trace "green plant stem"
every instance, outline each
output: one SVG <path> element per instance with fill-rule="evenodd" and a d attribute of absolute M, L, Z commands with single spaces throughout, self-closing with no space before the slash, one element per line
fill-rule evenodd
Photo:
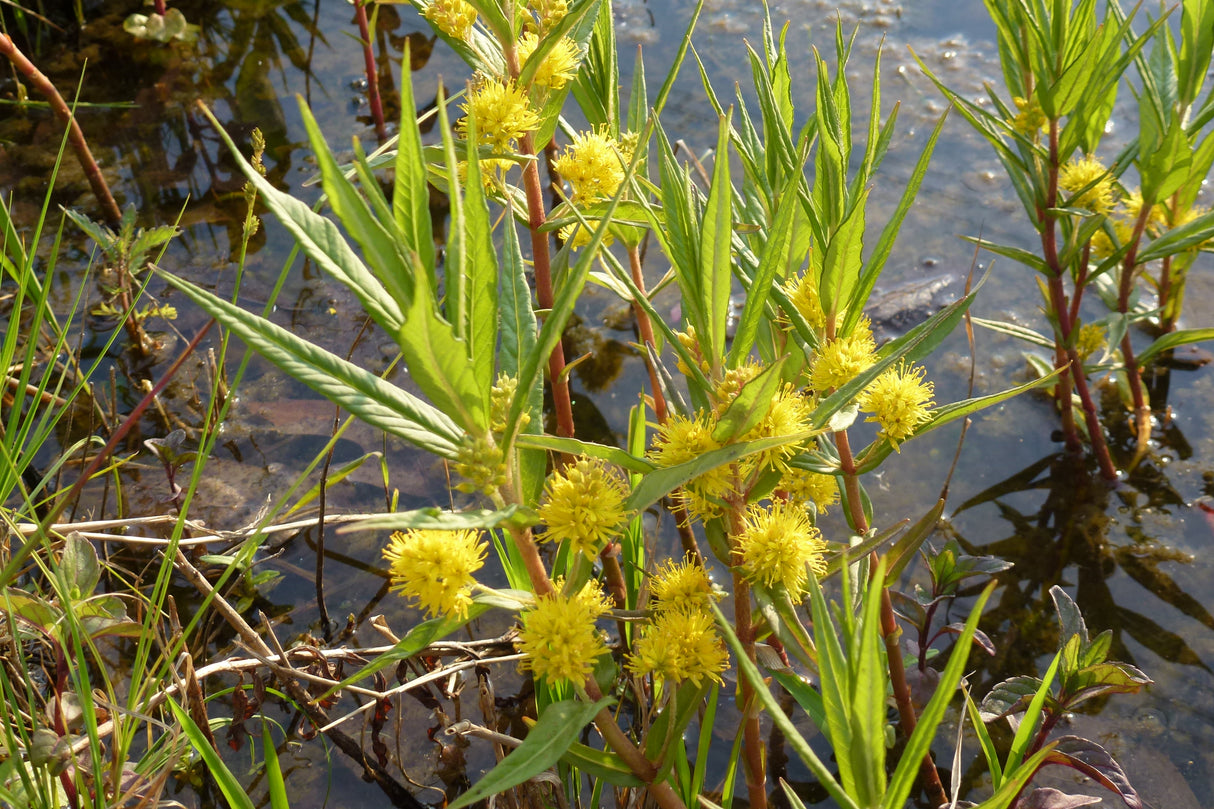
<path fill-rule="evenodd" d="M 1136 458 L 1145 454 L 1151 433 L 1151 414 L 1149 405 L 1144 394 L 1140 370 L 1136 360 L 1131 338 L 1131 330 L 1127 328 L 1121 342 L 1122 355 L 1135 412 L 1136 426 Z M 1118 311 L 1125 316 L 1129 309 L 1129 301 L 1133 286 L 1133 278 L 1137 263 L 1137 252 L 1154 204 L 1144 199 L 1134 228 L 1129 247 L 1123 262 L 1119 282 Z"/>
<path fill-rule="evenodd" d="M 1162 259 L 1158 285 L 1158 301 L 1162 311 L 1160 326 L 1161 332 L 1165 334 L 1175 331 L 1180 307 L 1176 305 L 1173 299 L 1171 268 L 1173 256 L 1168 255 Z"/>
<path fill-rule="evenodd" d="M 892 605 L 887 581 L 882 583 L 880 616 L 882 637 L 887 653 L 887 663 L 891 685 L 898 711 L 900 728 L 905 737 L 909 738 L 918 723 L 905 672 L 905 665 L 899 640 L 901 634 Z M 863 508 L 862 494 L 847 431 L 843 430 L 834 434 L 843 473 L 849 511 L 849 520 L 857 534 L 863 534 L 870 529 Z M 932 806 L 949 805 L 949 798 L 929 752 L 920 763 L 920 776 Z M 878 570 L 880 559 L 874 551 L 870 557 L 870 571 Z"/>
<path fill-rule="evenodd" d="M 69 131 L 69 141 L 93 192 L 109 225 L 117 227 L 121 221 L 121 212 L 96 161 L 92 155 L 82 132 L 68 105 L 50 80 L 19 50 L 7 34 L 0 33 L 0 54 L 6 55 L 16 68 L 37 91 L 46 98 L 54 114 Z"/>
<path fill-rule="evenodd" d="M 765 753 L 761 730 L 758 702 L 755 696 L 753 687 L 746 678 L 739 678 L 739 692 L 743 721 L 743 761 L 750 809 L 766 809 L 767 803 Z M 742 557 L 736 543 L 744 528 L 742 519 L 745 508 L 745 497 L 735 494 L 729 501 L 729 528 L 731 551 L 730 565 L 732 577 L 734 606 L 735 632 L 748 660 L 756 664 L 755 633 L 751 615 L 751 601 L 748 582 L 741 574 Z"/>

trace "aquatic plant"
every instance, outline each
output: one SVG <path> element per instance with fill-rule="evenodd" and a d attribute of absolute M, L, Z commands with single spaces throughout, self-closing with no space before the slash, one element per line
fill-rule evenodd
<path fill-rule="evenodd" d="M 995 150 L 1041 243 L 1039 254 L 971 236 L 982 247 L 1036 271 L 1051 338 L 1012 324 L 983 324 L 1053 350 L 1052 366 L 1059 374 L 1053 390 L 1067 446 L 1073 452 L 1081 446 L 1081 428 L 1072 404 L 1072 391 L 1079 396 L 1084 431 L 1106 481 L 1118 479 L 1089 379 L 1114 370 L 1134 415 L 1137 449 L 1131 467 L 1145 455 L 1152 432 L 1151 406 L 1141 379 L 1144 365 L 1183 344 L 1214 338 L 1211 327 L 1178 330 L 1186 274 L 1199 252 L 1214 245 L 1214 214 L 1195 204 L 1214 161 L 1214 90 L 1200 98 L 1214 47 L 1214 1 L 1190 0 L 1181 4 L 1180 47 L 1166 24 L 1169 11 L 1135 31 L 1136 6 L 1128 15 L 1115 1 L 1098 10 L 1095 0 L 1074 3 L 984 3 L 996 27 L 1005 89 L 989 87 L 983 103 L 954 92 L 920 60 L 920 65 L 963 116 Z M 1099 158 L 1120 88 L 1126 86 L 1137 98 L 1138 135 L 1109 160 Z M 1094 363 L 1081 344 L 1092 344 L 1091 327 L 1099 328 L 1109 349 Z M 1106 317 L 1086 317 L 1082 302 L 1091 290 L 1109 307 Z M 1134 347 L 1134 331 L 1145 326 L 1164 333 L 1144 349 Z M 1136 191 L 1122 180 L 1133 167 L 1139 176 Z M 1153 305 L 1138 301 L 1144 286 L 1157 297 Z M 1157 279 L 1147 270 L 1157 262 Z"/>

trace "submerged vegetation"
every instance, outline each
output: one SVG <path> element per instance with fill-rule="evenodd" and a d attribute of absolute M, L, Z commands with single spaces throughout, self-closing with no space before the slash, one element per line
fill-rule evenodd
<path fill-rule="evenodd" d="M 1214 157 L 1214 96 L 1204 84 L 1214 46 L 1214 0 L 1183 2 L 1178 27 L 1092 2 L 987 4 L 997 29 L 1005 84 L 981 104 L 932 79 L 995 150 L 1040 240 L 1040 252 L 973 239 L 980 247 L 1037 271 L 1049 333 L 969 315 L 989 274 L 1020 271 L 1002 263 L 905 333 L 879 344 L 868 311 L 947 123 L 940 115 L 889 209 L 870 204 L 896 140 L 897 106 L 885 106 L 879 52 L 867 87 L 848 72 L 856 36 L 837 23 L 831 42 L 811 44 L 812 91 L 795 86 L 789 32 L 765 15 L 759 40 L 746 46 L 750 84 L 729 103 L 694 49 L 697 6 L 665 76 L 648 76 L 641 55 L 623 89 L 611 0 L 412 0 L 412 10 L 472 73 L 419 106 L 408 40 L 398 85 L 399 125 L 388 138 L 372 31 L 391 4 L 355 2 L 378 149 L 335 153 L 303 98 L 298 105 L 324 198 L 312 206 L 268 177 L 260 131 L 246 151 L 203 103 L 191 111 L 242 177 L 233 280 L 221 295 L 152 255 L 178 234 L 175 222 L 138 227 L 133 207 L 105 226 L 78 212 L 53 210 L 54 173 L 36 223 L 0 207 L 7 314 L 0 501 L 7 535 L 0 560 L 0 802 L 16 807 L 152 806 L 223 801 L 234 807 L 319 804 L 291 788 L 290 751 L 320 736 L 396 806 L 468 805 L 494 797 L 512 806 L 798 806 L 827 799 L 841 807 L 1072 807 L 1092 801 L 1033 781 L 1048 764 L 1073 768 L 1134 809 L 1145 804 L 1121 765 L 1098 741 L 1060 730 L 1078 706 L 1151 684 L 1110 629 L 1093 634 L 1054 570 L 1033 580 L 1053 606 L 1045 670 L 1031 660 L 975 697 L 966 678 L 979 654 L 1008 655 L 1002 639 L 979 628 L 1010 553 L 987 557 L 945 522 L 950 470 L 938 496 L 908 505 L 887 465 L 912 461 L 922 436 L 953 424 L 961 456 L 971 419 L 1024 393 L 1050 390 L 1068 453 L 1047 463 L 1107 492 L 1120 473 L 1105 434 L 1125 427 L 1118 407 L 1095 400 L 1102 375 L 1134 411 L 1135 450 L 1121 472 L 1142 471 L 1154 425 L 1145 369 L 1214 330 L 1179 328 L 1187 274 L 1214 239 L 1214 217 L 1197 202 Z M 307 470 L 244 527 L 204 525 L 191 515 L 254 353 L 336 405 L 332 433 Z M 272 316 L 290 261 L 259 312 L 241 303 L 246 262 L 265 213 L 277 219 L 304 256 L 354 299 L 392 356 L 379 368 L 285 328 Z M 592 284 L 625 305 L 644 373 L 618 444 L 581 433 L 570 379 L 591 361 L 570 335 Z M 324 560 L 354 532 L 377 537 L 382 594 L 398 594 L 419 612 L 408 625 L 352 611 L 344 630 L 331 618 Z M 309 531 L 318 634 L 289 639 L 262 599 L 279 533 Z M 974 392 L 974 321 L 1048 351 L 1027 380 L 997 392 Z M 142 415 L 187 366 L 206 370 L 196 424 L 135 443 Z M 76 227 L 96 242 L 101 305 L 87 307 L 88 282 L 65 310 L 50 294 L 65 229 Z M 665 117 L 676 79 L 694 61 L 716 130 L 711 154 L 695 154 Z M 390 457 L 404 442 L 433 461 L 447 498 L 404 508 Z M 383 511 L 341 515 L 326 501 L 332 484 L 378 466 Z M 120 409 L 107 355 L 156 356 L 174 361 Z M 1137 95 L 1140 135 L 1107 164 L 1097 154 L 1119 90 Z M 162 7 L 127 26 L 165 49 L 197 47 L 187 15 Z M 440 796 L 407 787 L 419 736 L 457 771 Z M 159 515 L 127 511 L 122 478 L 140 463 L 165 476 Z M 933 371 L 953 330 L 964 333 L 971 354 L 968 392 L 941 384 Z M 184 347 L 153 338 L 147 321 L 179 315 L 187 305 L 210 318 Z M 356 420 L 384 436 L 385 450 L 332 464 L 341 437 Z M 1146 561 L 1119 560 L 1202 623 L 1210 615 Z M 84 314 L 111 322 L 107 346 L 89 362 L 77 344 Z M 956 513 L 1031 487 L 1044 466 L 963 502 Z M 391 723 L 408 693 L 430 711 L 428 729 Z M 471 783 L 457 763 L 477 745 L 492 765 Z M 977 777 L 960 778 L 962 736 L 978 740 Z M 174 289 L 174 305 L 140 299 L 153 279 Z M 525 696 L 511 706 L 494 684 L 522 676 Z M 214 323 L 221 334 L 204 362 L 194 356 Z M 475 683 L 478 725 L 457 694 Z M 899 590 L 916 559 L 925 563 L 912 593 Z M 1087 290 L 1104 299 L 1109 314 L 1091 319 Z M 790 783 L 790 752 L 813 782 Z M 1143 350 L 1132 341 L 1143 330 L 1159 335 Z M 1084 437 L 1103 483 L 1087 472 Z"/>

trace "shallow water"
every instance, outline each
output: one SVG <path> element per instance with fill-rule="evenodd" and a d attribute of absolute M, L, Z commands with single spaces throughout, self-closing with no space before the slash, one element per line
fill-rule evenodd
<path fill-rule="evenodd" d="M 1153 390 L 1159 424 L 1151 453 L 1115 492 L 1059 455 L 1050 405 L 1042 397 L 1024 396 L 976 416 L 951 485 L 946 531 L 972 551 L 1013 560 L 983 625 L 1000 650 L 991 661 L 974 656 L 971 689 L 981 695 L 1002 678 L 1043 669 L 1057 641 L 1047 589 L 1060 583 L 1075 597 L 1093 631 L 1112 629 L 1115 657 L 1139 666 L 1157 682 L 1140 695 L 1116 698 L 1074 721 L 1074 731 L 1109 743 L 1148 802 L 1161 807 L 1202 807 L 1214 778 L 1214 630 L 1214 576 L 1206 550 L 1214 539 L 1214 525 L 1194 501 L 1214 494 L 1214 375 L 1205 365 L 1166 373 Z M 236 281 L 232 254 L 243 217 L 242 181 L 192 101 L 200 96 L 246 149 L 254 125 L 266 133 L 269 178 L 312 203 L 318 192 L 302 185 L 314 172 L 294 95 L 303 94 L 335 149 L 345 149 L 352 133 L 372 142 L 350 9 L 345 3 L 232 0 L 226 3 L 175 3 L 203 32 L 195 49 L 132 42 L 120 29 L 131 3 L 85 8 L 89 25 L 65 41 L 49 42 L 35 58 L 61 87 L 71 86 L 88 56 L 81 99 L 96 102 L 136 101 L 138 107 L 82 112 L 80 121 L 121 205 L 136 204 L 144 226 L 182 220 L 183 232 L 161 264 L 226 294 Z M 898 131 L 872 198 L 870 221 L 882 224 L 944 104 L 906 52 L 909 45 L 948 81 L 975 94 L 1000 75 L 982 3 L 873 1 L 838 7 L 845 28 L 861 26 L 853 57 L 856 109 L 867 107 L 869 66 L 884 36 L 883 107 L 901 101 Z M 907 285 L 942 280 L 955 295 L 974 258 L 961 233 L 1032 247 L 1032 235 L 992 153 L 954 115 L 890 262 L 884 292 L 904 296 Z M 192 513 L 215 527 L 242 526 L 319 452 L 332 427 L 333 408 L 255 359 Z M 616 306 L 608 292 L 589 290 L 575 338 L 598 362 L 574 381 L 582 435 L 597 440 L 620 439 L 643 365 L 627 345 L 634 335 L 604 322 Z M 329 611 L 335 619 L 384 613 L 398 632 L 417 616 L 384 593 L 378 535 L 329 535 L 326 572 Z M 33 221 L 59 134 L 47 113 L 0 107 L 0 192 L 13 195 L 16 220 Z M 880 525 L 926 510 L 943 484 L 958 438 L 951 428 L 922 438 L 888 461 L 870 485 Z M 291 272 L 273 318 L 343 353 L 357 341 L 363 323 L 352 297 L 307 265 Z M 485 749 L 444 750 L 425 737 L 431 708 L 404 700 L 398 756 L 431 804 L 489 762 Z M 689 0 L 617 2 L 623 87 L 631 81 L 632 52 L 642 47 L 651 88 L 660 82 L 693 5 Z M 719 94 L 728 98 L 745 65 L 744 39 L 761 37 L 759 5 L 745 0 L 709 0 L 694 43 Z M 460 61 L 430 40 L 411 9 L 385 5 L 376 36 L 382 71 L 399 79 L 404 44 L 411 44 L 418 101 L 428 101 L 439 76 L 454 87 L 467 75 Z M 448 503 L 442 469 L 424 454 L 356 427 L 339 444 L 333 465 L 385 448 L 401 509 Z M 273 562 L 283 579 L 260 600 L 286 639 L 316 627 L 313 535 L 287 543 Z M 313 744 L 289 749 L 290 785 L 298 806 L 362 806 L 383 798 Z M 814 87 L 809 43 L 831 53 L 836 5 L 816 0 L 772 4 L 774 20 L 788 19 L 796 101 L 806 109 Z M 974 306 L 975 314 L 1038 326 L 1037 293 L 1029 271 L 1001 260 Z M 693 63 L 686 66 L 662 121 L 700 154 L 713 146 L 714 121 Z M 292 244 L 283 229 L 268 218 L 254 242 L 240 293 L 245 307 L 261 309 Z M 1024 381 L 1021 347 L 981 330 L 977 333 L 976 394 L 988 393 Z M 970 357 L 964 339 L 956 334 L 929 365 L 939 402 L 964 397 Z M 380 510 L 386 499 L 377 463 L 369 463 L 329 493 L 329 509 Z M 166 396 L 169 410 L 188 426 L 201 418 L 191 401 L 209 385 L 201 361 L 190 366 Z M 1214 275 L 1207 255 L 1190 274 L 1189 325 L 1206 325 L 1214 294 Z M 73 233 L 54 280 L 60 301 L 70 301 L 91 248 Z M 131 476 L 130 513 L 162 511 L 163 482 L 152 464 Z M 69 158 L 54 200 L 94 210 L 78 170 Z M 182 306 L 180 318 L 163 335 L 167 359 L 202 325 L 201 315 Z M 392 358 L 388 341 L 375 334 L 354 346 L 353 360 L 380 369 Z M 112 360 L 118 380 L 159 375 L 116 352 Z M 494 678 L 507 712 L 521 681 L 511 669 Z M 1123 423 L 1113 428 L 1114 451 L 1128 459 L 1133 441 Z M 1111 145 L 1129 129 L 1128 110 L 1118 107 Z M 211 805 L 212 796 L 185 791 L 176 797 L 188 805 Z M 143 438 L 162 434 L 170 427 L 148 418 Z M 361 623 L 357 640 L 368 645 L 383 640 Z M 148 292 L 171 303 L 175 297 L 154 280 Z M 649 271 L 655 279 L 664 269 L 652 250 Z M 840 534 L 842 521 L 828 519 L 823 530 Z M 489 637 L 500 627 L 483 623 L 476 634 Z M 790 766 L 790 781 L 809 776 Z"/>

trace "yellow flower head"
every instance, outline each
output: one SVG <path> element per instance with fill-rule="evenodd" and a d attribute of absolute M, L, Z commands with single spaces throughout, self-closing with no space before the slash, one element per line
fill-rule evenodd
<path fill-rule="evenodd" d="M 741 391 L 744 386 L 760 374 L 763 369 L 759 362 L 749 361 L 738 367 L 725 369 L 722 377 L 716 384 L 712 395 L 716 403 L 716 411 L 718 415 L 723 414 Z"/>
<path fill-rule="evenodd" d="M 694 610 L 707 611 L 709 603 L 718 597 L 707 572 L 702 565 L 689 559 L 677 563 L 669 558 L 665 564 L 657 568 L 650 580 L 650 588 L 653 601 L 652 607 L 660 612 L 666 610 Z"/>
<path fill-rule="evenodd" d="M 1085 360 L 1104 348 L 1106 343 L 1105 330 L 1100 324 L 1090 323 L 1082 325 L 1076 338 L 1076 350 L 1081 360 Z"/>
<path fill-rule="evenodd" d="M 483 566 L 488 543 L 478 540 L 481 532 L 472 530 L 413 529 L 408 531 L 393 533 L 382 555 L 390 564 L 390 588 L 413 599 L 431 616 L 450 616 L 465 617 L 471 602 L 471 590 L 475 582 L 473 574 Z"/>
<path fill-rule="evenodd" d="M 750 506 L 743 518 L 743 530 L 735 539 L 742 558 L 740 569 L 746 579 L 769 587 L 782 586 L 795 597 L 803 593 L 810 570 L 816 577 L 826 574 L 824 554 L 827 547 L 818 529 L 811 525 L 806 510 L 797 504 L 779 501 L 768 509 L 757 505 Z"/>
<path fill-rule="evenodd" d="M 653 622 L 643 628 L 626 665 L 633 673 L 642 676 L 651 674 L 657 679 L 677 683 L 689 681 L 698 686 L 704 678 L 721 684 L 720 674 L 728 667 L 728 656 L 723 642 L 715 629 L 711 615 L 701 610 L 674 609 L 658 613 Z"/>
<path fill-rule="evenodd" d="M 1018 111 L 1012 122 L 1013 128 L 1018 132 L 1028 137 L 1032 137 L 1046 127 L 1048 120 L 1041 108 L 1036 98 L 1028 101 L 1021 97 L 1014 97 L 1013 101 Z"/>
<path fill-rule="evenodd" d="M 851 333 L 822 344 L 814 355 L 810 375 L 811 384 L 816 391 L 823 393 L 829 390 L 841 387 L 874 364 L 876 347 L 868 319 L 862 318 Z"/>
<path fill-rule="evenodd" d="M 1124 245 L 1132 238 L 1133 228 L 1132 224 L 1118 217 L 1106 221 L 1110 222 L 1117 239 L 1116 244 L 1103 229 L 1096 232 L 1091 239 L 1091 253 L 1096 259 L 1101 260 L 1108 258 L 1119 248 Z"/>
<path fill-rule="evenodd" d="M 701 372 L 708 373 L 711 367 L 707 360 L 703 358 L 701 347 L 693 325 L 689 324 L 685 332 L 674 332 L 679 343 L 698 364 Z M 677 367 L 684 375 L 690 376 L 692 372 L 680 355 Z"/>
<path fill-rule="evenodd" d="M 910 436 L 918 426 L 928 420 L 935 384 L 924 380 L 925 371 L 922 367 L 908 366 L 901 361 L 897 368 L 888 370 L 871 383 L 859 397 L 860 408 L 872 414 L 866 420 L 880 424 L 882 434 L 889 439 L 895 449 L 899 449 L 899 442 Z"/>
<path fill-rule="evenodd" d="M 546 54 L 533 76 L 533 84 L 539 87 L 559 90 L 575 78 L 578 70 L 580 56 L 576 42 L 566 36 L 560 38 Z M 519 64 L 525 64 L 538 47 L 540 41 L 537 34 L 531 32 L 522 34 L 517 47 Z"/>
<path fill-rule="evenodd" d="M 1132 229 L 1141 213 L 1144 202 L 1140 190 L 1136 189 L 1121 200 L 1124 211 L 1128 234 L 1132 234 Z M 1152 233 L 1157 233 L 1166 227 L 1166 207 L 1157 202 L 1152 208 L 1146 223 L 1146 231 Z M 1129 241 L 1129 235 L 1123 242 Z"/>
<path fill-rule="evenodd" d="M 669 467 L 698 458 L 705 453 L 723 446 L 711 437 L 717 425 L 716 415 L 701 410 L 693 419 L 675 413 L 660 427 L 647 457 L 660 466 Z M 705 518 L 716 515 L 720 510 L 720 501 L 733 490 L 732 475 L 728 466 L 720 466 L 706 472 L 688 482 L 681 490 L 680 499 L 693 515 Z"/>
<path fill-rule="evenodd" d="M 582 682 L 591 673 L 596 659 L 608 651 L 595 622 L 605 611 L 604 599 L 585 597 L 586 587 L 578 595 L 568 596 L 557 593 L 537 598 L 534 608 L 524 611 L 521 615 L 522 626 L 516 644 L 520 652 L 528 655 L 519 666 L 552 684 L 564 681 Z"/>
<path fill-rule="evenodd" d="M 793 467 L 786 471 L 781 480 L 780 486 L 786 493 L 790 502 L 800 504 L 807 509 L 814 509 L 819 514 L 825 513 L 830 506 L 838 502 L 840 497 L 836 478 L 832 475 L 812 471 Z"/>
<path fill-rule="evenodd" d="M 1115 207 L 1114 182 L 1107 169 L 1098 159 L 1090 156 L 1080 159 L 1073 159 L 1061 167 L 1058 178 L 1058 185 L 1060 190 L 1073 197 L 1065 202 L 1069 207 L 1079 207 L 1100 215 L 1106 215 Z"/>
<path fill-rule="evenodd" d="M 512 152 L 515 141 L 538 128 L 540 121 L 539 116 L 530 109 L 527 94 L 512 81 L 506 81 L 496 77 L 481 76 L 468 91 L 461 108 L 466 116 L 458 122 L 457 129 L 462 135 L 466 135 L 468 117 L 475 119 L 479 143 L 492 146 L 497 152 Z"/>
<path fill-rule="evenodd" d="M 787 384 L 773 396 L 767 413 L 759 423 L 742 438 L 747 441 L 767 438 L 791 436 L 808 430 L 813 407 L 809 398 L 791 384 Z M 758 468 L 772 466 L 782 471 L 787 470 L 787 461 L 802 450 L 803 444 L 790 443 L 750 456 L 745 460 L 747 467 Z"/>
<path fill-rule="evenodd" d="M 466 41 L 477 18 L 477 11 L 464 0 L 431 0 L 424 13 L 425 18 L 444 34 L 453 39 Z"/>
<path fill-rule="evenodd" d="M 625 168 L 617 151 L 619 145 L 603 128 L 576 134 L 571 145 L 553 163 L 554 170 L 571 185 L 573 201 L 588 203 L 614 196 L 624 180 Z"/>
<path fill-rule="evenodd" d="M 529 0 L 528 5 L 538 18 L 541 31 L 546 32 L 559 23 L 567 15 L 568 7 L 566 0 Z"/>
<path fill-rule="evenodd" d="M 796 276 L 788 281 L 783 288 L 791 304 L 806 322 L 814 329 L 820 331 L 825 328 L 825 314 L 821 304 L 820 295 L 815 281 L 812 276 Z"/>
<path fill-rule="evenodd" d="M 624 507 L 628 491 L 623 479 L 599 460 L 583 458 L 553 474 L 547 484 L 539 514 L 547 529 L 542 536 L 542 541 L 570 541 L 573 549 L 581 552 L 589 559 L 593 559 L 607 542 L 624 531 L 630 517 Z"/>

